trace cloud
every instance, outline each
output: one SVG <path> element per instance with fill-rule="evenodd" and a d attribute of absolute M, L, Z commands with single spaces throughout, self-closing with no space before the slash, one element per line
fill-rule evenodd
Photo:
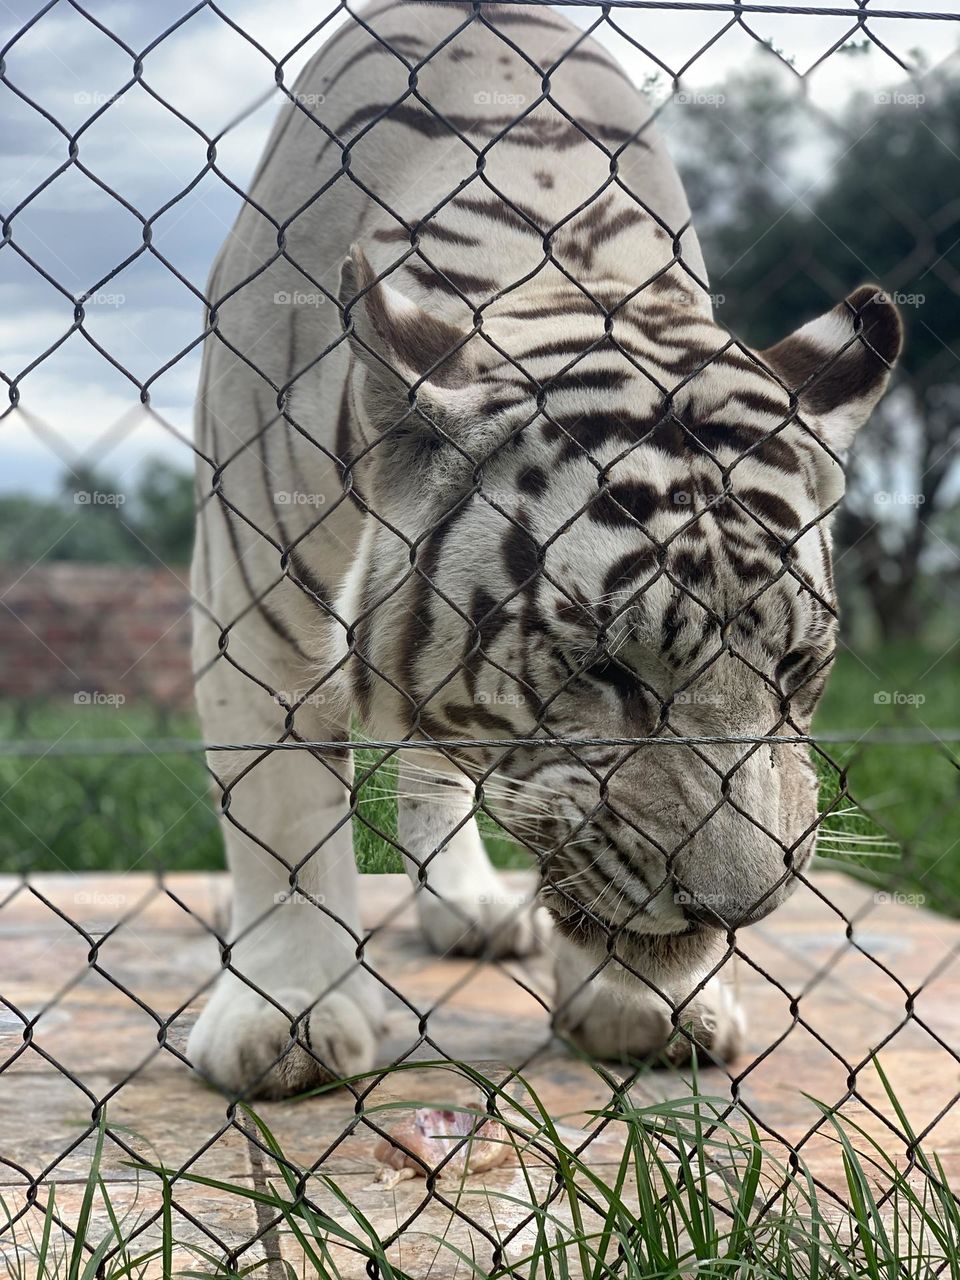
<path fill-rule="evenodd" d="M 80 159 L 120 200 L 73 167 L 47 186 L 13 219 L 14 240 L 72 296 L 100 286 L 87 308 L 89 334 L 122 366 L 144 381 L 198 335 L 202 321 L 201 302 L 149 252 L 144 252 L 143 219 L 150 219 L 153 242 L 197 290 L 203 289 L 212 259 L 235 217 L 241 201 L 214 173 L 195 181 L 207 166 L 207 141 L 174 113 L 178 113 L 212 136 L 239 120 L 217 144 L 217 164 L 241 188 L 249 180 L 282 99 L 274 89 L 274 65 L 252 42 L 282 60 L 287 85 L 345 17 L 335 0 L 288 0 L 279 6 L 246 0 L 230 5 L 229 14 L 252 38 L 247 41 L 207 7 L 192 16 L 146 54 L 143 83 L 170 103 L 171 111 L 136 84 L 96 120 L 96 112 L 132 78 L 130 55 L 72 8 L 59 6 L 46 13 L 9 51 L 7 75 L 76 138 Z M 129 467 L 153 448 L 186 455 L 155 422 L 140 419 L 138 390 L 76 333 L 22 380 L 22 404 L 29 416 L 7 422 L 4 448 L 17 463 L 0 469 L 46 487 L 60 464 L 29 423 L 44 422 L 74 451 L 88 451 L 110 441 L 110 457 Z M 6 376 L 17 376 L 58 342 L 73 324 L 73 304 L 9 247 L 0 252 L 0 344 Z M 681 67 L 723 26 L 725 15 L 623 10 L 616 21 L 634 44 L 605 25 L 598 35 L 640 84 L 657 68 L 646 47 L 671 68 Z M 0 205 L 5 213 L 30 197 L 68 160 L 68 138 L 9 90 L 1 88 L 7 125 L 0 138 Z M 875 46 L 855 59 L 832 57 L 809 78 L 813 103 L 835 107 L 856 83 L 883 84 L 901 73 Z M 755 14 L 752 25 L 807 68 L 841 35 L 842 21 Z M 186 3 L 100 3 L 96 16 L 134 50 L 141 50 L 187 11 Z M 756 42 L 738 25 L 692 63 L 684 82 L 697 87 L 713 84 L 741 64 Z M 153 401 L 188 434 L 200 355 L 196 349 L 156 384 Z M 895 23 L 871 17 L 895 48 L 921 46 L 935 63 L 942 53 L 944 23 Z M 7 35 L 36 11 L 26 0 L 0 10 L 0 27 Z M 595 11 L 565 10 L 582 27 L 594 21 Z M 331 15 L 327 28 L 298 47 L 310 31 Z M 134 262 L 114 276 L 118 263 L 139 253 Z M 115 441 L 111 430 L 118 421 L 126 425 Z"/>

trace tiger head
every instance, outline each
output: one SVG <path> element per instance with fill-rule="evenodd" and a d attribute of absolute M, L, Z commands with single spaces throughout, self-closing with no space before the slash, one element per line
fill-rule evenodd
<path fill-rule="evenodd" d="M 569 284 L 507 295 L 483 313 L 482 333 L 441 320 L 378 277 L 356 249 L 344 267 L 341 293 L 355 359 L 355 410 L 360 438 L 352 480 L 371 515 L 348 590 L 352 612 L 350 681 L 362 717 L 378 734 L 488 743 L 450 752 L 481 781 L 494 771 L 515 798 L 497 816 L 541 857 L 543 895 L 561 928 L 601 945 L 611 929 L 658 936 L 739 927 L 764 917 L 787 897 L 812 853 L 819 801 L 806 736 L 835 652 L 837 623 L 828 524 L 844 488 L 842 457 L 884 390 L 902 342 L 898 312 L 876 287 L 865 286 L 767 351 L 751 352 L 713 321 L 708 305 L 669 274 L 643 291 L 609 281 L 587 293 Z"/>

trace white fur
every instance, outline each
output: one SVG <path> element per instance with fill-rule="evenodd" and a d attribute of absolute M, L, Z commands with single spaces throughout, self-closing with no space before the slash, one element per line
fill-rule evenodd
<path fill-rule="evenodd" d="M 242 212 L 215 265 L 208 294 L 218 310 L 218 333 L 207 341 L 197 419 L 201 513 L 193 573 L 198 701 L 207 740 L 240 743 L 290 741 L 285 705 L 297 705 L 291 733 L 308 742 L 347 738 L 363 664 L 355 651 L 361 631 L 376 666 L 366 732 L 393 738 L 410 734 L 411 700 L 395 677 L 418 581 L 411 559 L 476 458 L 489 487 L 505 425 L 497 415 L 475 421 L 490 387 L 421 385 L 424 419 L 433 407 L 466 430 L 463 454 L 448 448 L 432 473 L 384 474 L 375 426 L 364 409 L 376 376 L 351 354 L 335 301 L 342 264 L 356 241 L 379 273 L 394 271 L 384 296 L 394 320 L 415 320 L 421 309 L 466 333 L 474 327 L 476 304 L 424 283 L 417 266 L 490 277 L 505 296 L 482 308 L 483 330 L 507 353 L 529 349 L 535 336 L 597 339 L 603 320 L 574 311 L 540 327 L 536 318 L 570 286 L 544 253 L 541 234 L 444 203 L 455 189 L 489 200 L 496 191 L 556 225 L 551 253 L 577 277 L 625 295 L 668 268 L 684 299 L 672 331 L 654 341 L 636 313 L 618 312 L 613 331 L 643 352 L 629 404 L 638 414 L 655 398 L 660 368 L 705 335 L 721 347 L 725 335 L 712 327 L 702 255 L 692 229 L 681 236 L 682 261 L 674 268 L 674 235 L 690 217 L 680 180 L 650 122 L 647 103 L 614 71 L 570 58 L 551 74 L 551 92 L 574 119 L 644 133 L 620 152 L 618 184 L 610 185 L 610 156 L 580 139 L 552 147 L 528 131 L 567 128 L 549 104 L 487 151 L 481 180 L 474 150 L 450 137 L 424 137 L 400 123 L 352 124 L 351 179 L 341 172 L 341 150 L 296 107 L 277 121 L 253 196 Z M 379 983 L 366 969 L 351 838 L 351 768 L 342 755 L 292 751 L 210 755 L 225 803 L 224 833 L 235 888 L 229 962 L 191 1036 L 187 1053 L 198 1070 L 231 1092 L 289 1093 L 372 1066 L 384 1010 Z M 474 788 L 442 752 L 427 761 L 457 785 L 443 790 L 403 757 L 398 833 L 426 936 L 437 950 L 525 955 L 537 943 L 541 920 L 492 870 L 473 818 Z M 549 496 L 540 507 L 509 488 L 492 506 L 478 499 L 443 555 L 427 646 L 438 700 L 466 695 L 462 665 L 471 592 L 479 584 L 503 600 L 515 589 L 497 553 L 508 519 L 524 514 L 549 546 L 547 570 L 594 595 L 623 548 L 623 534 L 579 522 L 553 541 L 576 485 L 591 481 L 572 464 L 548 479 Z M 592 1052 L 654 1049 L 669 1030 L 669 1004 L 618 982 L 576 987 L 596 961 L 566 940 L 558 946 L 559 1026 Z M 494 34 L 475 24 L 466 37 L 471 57 L 455 63 L 449 48 L 420 66 L 417 92 L 447 118 L 470 115 L 481 144 L 503 127 L 495 87 L 535 100 L 541 79 Z M 379 104 L 410 100 L 407 66 L 378 50 L 360 58 L 327 97 L 327 83 L 371 41 L 361 29 L 339 33 L 308 67 L 296 89 L 334 131 Z M 675 764 L 632 761 L 611 783 L 611 796 L 626 808 L 653 797 L 652 817 L 668 834 L 681 810 Z M 787 826 L 812 799 L 756 755 L 737 775 L 738 800 L 765 818 L 782 811 Z M 452 6 L 396 6 L 367 16 L 384 41 L 413 36 L 435 49 L 466 16 Z M 741 860 L 724 881 L 748 898 L 752 867 L 775 864 L 769 841 L 724 813 L 710 835 Z M 558 14 L 545 12 L 514 36 L 543 68 L 573 44 L 598 51 Z M 691 1008 L 720 1053 L 731 1053 L 743 1027 L 728 998 L 713 980 Z M 693 381 L 683 400 L 696 413 L 770 381 L 760 372 L 720 370 Z M 728 659 L 725 689 L 743 729 L 757 729 L 768 709 Z M 423 235 L 421 260 L 391 237 L 400 217 L 410 227 L 442 204 L 447 241 Z M 593 197 L 612 219 L 645 209 L 627 234 L 590 238 L 590 223 L 567 215 Z M 725 747 L 681 779 L 688 799 L 707 800 L 713 776 L 734 760 Z M 644 461 L 608 444 L 599 459 L 613 480 L 648 479 Z M 551 394 L 550 409 L 575 417 L 589 411 L 597 396 L 574 384 Z M 609 703 L 598 694 L 571 732 L 616 729 Z M 678 931 L 684 916 L 663 896 L 649 913 L 648 934 Z M 682 1001 L 704 969 L 691 963 L 680 974 L 660 975 L 664 996 Z M 512 620 L 494 646 L 503 671 L 513 671 L 519 643 Z M 340 473 L 338 419 L 345 403 L 351 436 L 350 475 Z M 490 667 L 483 676 L 489 697 L 517 693 L 518 683 Z M 822 577 L 818 547 L 805 538 L 796 555 L 812 580 Z M 680 729 L 732 723 L 694 708 L 680 712 Z M 517 702 L 505 713 L 516 735 L 533 727 L 532 710 Z M 371 347 L 378 344 L 362 302 L 353 309 L 355 330 Z M 668 536 L 688 513 L 658 513 L 657 537 Z M 561 761 L 537 785 L 548 794 L 565 786 Z M 658 483 L 685 480 L 675 460 L 661 458 Z M 277 302 L 305 291 L 331 299 L 322 305 Z M 818 344 L 836 340 L 832 322 L 809 329 Z M 480 249 L 450 249 L 457 236 L 483 237 Z M 814 519 L 820 497 L 790 493 Z M 542 380 L 558 369 L 536 355 L 530 365 Z M 744 486 L 760 467 L 746 459 L 735 471 Z M 479 336 L 471 340 L 472 360 L 488 354 Z M 364 185 L 397 212 L 385 213 L 363 190 Z M 396 370 L 410 386 L 419 380 L 406 365 Z M 664 607 L 666 586 L 656 587 L 650 601 Z M 617 642 L 633 635 L 623 620 Z"/>

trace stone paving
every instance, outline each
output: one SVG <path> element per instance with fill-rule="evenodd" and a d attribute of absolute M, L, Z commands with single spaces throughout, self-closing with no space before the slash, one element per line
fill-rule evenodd
<path fill-rule="evenodd" d="M 133 1156 L 255 1191 L 279 1182 L 279 1165 L 244 1133 L 245 1117 L 232 1124 L 225 1099 L 193 1078 L 178 1058 L 198 1006 L 191 1005 L 170 1024 L 165 1047 L 157 1032 L 217 969 L 217 949 L 206 927 L 224 929 L 228 885 L 224 875 L 170 875 L 161 889 L 150 875 L 104 876 L 37 876 L 26 889 L 11 877 L 0 877 L 0 1190 L 0 1251 L 12 1275 L 30 1275 L 29 1258 L 16 1250 L 39 1232 L 52 1183 L 60 1221 L 75 1225 L 94 1140 L 87 1134 L 93 1105 L 107 1098 L 109 1126 L 101 1172 L 114 1206 L 145 1225 L 136 1253 L 156 1242 L 161 1189 L 137 1167 Z M 799 1142 L 809 1169 L 829 1188 L 843 1186 L 835 1145 L 826 1132 L 806 1138 L 819 1113 L 813 1100 L 834 1104 L 848 1093 L 849 1064 L 860 1068 L 845 1113 L 902 1151 L 883 1119 L 896 1120 L 867 1057 L 874 1046 L 914 1125 L 960 1180 L 960 1069 L 951 1051 L 960 1046 L 960 926 L 835 874 L 818 874 L 814 891 L 802 887 L 778 914 L 740 936 L 744 955 L 730 966 L 750 1019 L 746 1052 L 730 1068 L 701 1071 L 701 1092 L 729 1097 L 733 1087 L 781 1156 Z M 573 1140 L 611 1095 L 600 1074 L 550 1040 L 545 1005 L 549 1000 L 549 956 L 523 964 L 486 965 L 428 956 L 416 929 L 406 880 L 400 876 L 367 877 L 361 897 L 367 927 L 389 918 L 368 953 L 426 1018 L 433 1044 L 496 1080 L 529 1059 L 524 1078 Z M 413 1216 L 390 1256 L 412 1275 L 438 1277 L 468 1272 L 438 1237 L 490 1261 L 491 1242 L 523 1221 L 530 1193 L 517 1167 L 503 1166 L 431 1201 L 421 1178 L 388 1190 L 374 1184 L 376 1135 L 356 1118 L 355 1097 L 341 1088 L 321 1098 L 257 1106 L 290 1160 L 307 1168 L 324 1156 L 323 1170 L 384 1238 Z M 174 1196 L 175 1268 L 213 1272 L 212 1261 L 199 1266 L 191 1245 L 242 1268 L 258 1261 L 279 1280 L 286 1256 L 302 1271 L 302 1257 L 289 1235 L 273 1232 L 268 1207 L 201 1185 L 178 1181 Z M 391 1075 L 370 1092 L 365 1105 L 472 1098 L 463 1076 L 427 1064 L 438 1052 L 424 1044 L 414 1052 L 415 1069 Z M 418 1040 L 417 1017 L 397 1004 L 381 1049 L 384 1062 L 407 1052 Z M 355 1232 L 357 1225 L 330 1189 L 313 1179 L 310 1194 Z M 671 1077 L 660 1071 L 643 1076 L 633 1096 L 652 1099 L 670 1093 Z M 617 1160 L 617 1143 L 609 1131 L 589 1149 L 596 1169 Z M 368 1274 L 355 1253 L 335 1248 L 331 1256 L 343 1277 Z M 532 1171 L 539 1193 L 548 1191 L 552 1172 L 545 1166 Z M 89 1240 L 107 1225 L 106 1209 L 97 1202 Z M 30 1043 L 24 1043 L 24 1019 L 37 1018 Z M 483 1231 L 462 1221 L 467 1210 Z M 158 1259 L 146 1274 L 163 1274 Z"/>

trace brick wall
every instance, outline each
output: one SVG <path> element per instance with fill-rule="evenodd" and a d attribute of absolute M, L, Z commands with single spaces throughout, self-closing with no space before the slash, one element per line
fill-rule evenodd
<path fill-rule="evenodd" d="M 191 683 L 189 594 L 186 570 L 179 575 L 168 570 L 61 562 L 40 564 L 28 569 L 0 565 L 0 697 L 31 701 L 62 695 L 89 695 L 91 701 L 114 693 L 175 707 L 191 705 Z"/>

